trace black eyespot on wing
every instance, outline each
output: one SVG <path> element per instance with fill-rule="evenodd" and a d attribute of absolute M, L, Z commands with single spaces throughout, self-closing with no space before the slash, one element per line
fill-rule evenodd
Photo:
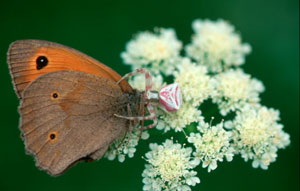
<path fill-rule="evenodd" d="M 45 67 L 46 65 L 47 67 L 48 61 L 47 57 L 43 56 L 39 56 L 36 60 L 36 66 L 37 70 L 39 70 Z"/>
<path fill-rule="evenodd" d="M 49 135 L 51 136 L 49 136 L 51 140 L 55 139 L 56 135 L 53 133 L 51 134 Z"/>
<path fill-rule="evenodd" d="M 54 99 L 58 98 L 58 94 L 57 93 L 53 93 L 52 96 Z"/>

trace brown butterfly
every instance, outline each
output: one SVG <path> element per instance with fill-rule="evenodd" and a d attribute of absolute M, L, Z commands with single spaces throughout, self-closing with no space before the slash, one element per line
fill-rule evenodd
<path fill-rule="evenodd" d="M 151 75 L 144 69 L 139 69 L 122 77 L 109 67 L 88 56 L 73 49 L 56 43 L 39 40 L 20 40 L 12 43 L 9 48 L 7 58 L 9 67 L 16 93 L 21 102 L 19 107 L 21 136 L 24 140 L 26 152 L 34 156 L 37 167 L 46 171 L 51 175 L 59 175 L 73 165 L 82 160 L 95 160 L 100 159 L 114 140 L 132 130 L 132 121 L 135 127 L 138 121 L 143 125 L 144 120 L 152 120 L 155 122 L 145 128 L 152 128 L 157 123 L 154 106 L 158 105 L 167 111 L 177 111 L 181 104 L 181 94 L 177 84 L 173 84 L 163 87 L 159 92 L 151 90 Z M 133 89 L 124 79 L 136 73 L 144 73 L 146 78 L 145 91 L 141 92 Z M 145 116 L 146 111 L 150 114 Z"/>

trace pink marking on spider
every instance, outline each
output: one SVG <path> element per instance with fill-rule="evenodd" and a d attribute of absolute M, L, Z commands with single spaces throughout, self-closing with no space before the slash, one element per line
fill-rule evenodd
<path fill-rule="evenodd" d="M 152 81 L 151 74 L 145 69 L 141 68 L 127 74 L 120 79 L 117 83 L 119 83 L 130 76 L 140 73 L 145 75 L 145 91 L 144 95 L 146 100 L 148 103 L 146 107 L 147 107 L 149 114 L 148 116 L 133 116 L 135 117 L 129 116 L 122 116 L 115 114 L 115 116 L 126 119 L 131 120 L 137 120 L 141 121 L 148 120 L 153 120 L 153 123 L 147 126 L 146 129 L 153 128 L 157 123 L 157 118 L 154 107 L 152 107 L 158 103 L 164 108 L 162 109 L 164 109 L 169 112 L 173 112 L 177 111 L 180 107 L 182 103 L 182 96 L 178 84 L 176 83 L 171 84 L 164 87 L 159 91 L 159 93 L 156 91 L 152 91 Z"/>
<path fill-rule="evenodd" d="M 180 107 L 182 103 L 182 97 L 180 89 L 177 83 L 173 83 L 162 88 L 159 93 L 160 104 L 168 111 L 171 112 L 177 111 Z"/>

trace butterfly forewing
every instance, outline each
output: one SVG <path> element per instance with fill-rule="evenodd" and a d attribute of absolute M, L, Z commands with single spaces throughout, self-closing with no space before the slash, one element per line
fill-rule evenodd
<path fill-rule="evenodd" d="M 93 159 L 98 159 L 103 155 L 110 143 L 123 134 L 128 126 L 128 121 L 114 116 L 115 113 L 126 114 L 123 110 L 126 100 L 120 87 L 114 82 L 105 78 L 81 72 L 71 71 L 57 71 L 45 74 L 34 80 L 23 92 L 21 104 L 19 110 L 21 117 L 20 129 L 25 139 L 26 150 L 34 156 L 38 167 L 45 170 L 52 175 L 56 175 L 60 174 L 72 164 L 85 157 L 92 156 Z"/>
<path fill-rule="evenodd" d="M 113 70 L 107 66 L 88 56 L 74 49 L 55 43 L 46 41 L 38 40 L 20 40 L 12 43 L 9 48 L 7 55 L 7 59 L 16 92 L 19 98 L 22 98 L 22 91 L 27 87 L 29 83 L 36 79 L 37 77 L 52 71 L 65 70 L 71 70 L 83 72 L 87 73 L 92 74 L 106 78 L 116 82 L 122 77 Z M 120 85 L 123 91 L 131 91 L 132 89 L 126 81 L 122 81 Z"/>

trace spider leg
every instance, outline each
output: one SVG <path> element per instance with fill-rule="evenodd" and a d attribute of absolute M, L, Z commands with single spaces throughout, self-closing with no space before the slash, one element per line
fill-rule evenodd
<path fill-rule="evenodd" d="M 132 76 L 139 73 L 142 74 L 146 75 L 145 76 L 145 87 L 146 93 L 150 90 L 152 89 L 152 80 L 151 75 L 147 70 L 143 68 L 138 68 L 140 69 L 136 69 L 135 71 L 128 73 L 121 78 L 117 83 L 118 84 L 122 81 L 129 77 L 130 76 Z"/>
<path fill-rule="evenodd" d="M 158 122 L 157 119 L 157 118 L 155 115 L 153 118 L 153 123 L 145 127 L 145 129 L 150 129 L 156 126 Z"/>
<path fill-rule="evenodd" d="M 145 128 L 149 128 L 148 126 L 152 126 L 152 127 L 150 127 L 151 129 L 153 126 L 154 125 L 155 127 L 156 122 L 157 124 L 157 119 L 156 114 L 154 108 L 151 104 L 148 104 L 147 107 L 150 114 L 151 115 L 145 116 L 133 116 L 135 117 L 128 116 L 124 116 L 116 114 L 113 114 L 117 117 L 129 120 L 137 120 L 141 121 L 146 120 L 153 120 L 154 122 L 153 124 L 149 125 Z"/>
<path fill-rule="evenodd" d="M 136 116 L 130 117 L 132 116 L 124 116 L 116 114 L 113 114 L 117 117 L 129 120 L 136 120 L 140 121 L 149 120 L 153 120 L 153 124 L 151 124 L 147 126 L 146 125 L 146 129 L 149 129 L 154 127 L 157 123 L 157 119 L 155 111 L 152 105 L 150 104 L 148 104 L 147 107 L 150 114 L 151 115 L 145 116 Z"/>
<path fill-rule="evenodd" d="M 154 107 L 150 104 L 148 104 L 147 107 L 150 114 L 151 118 L 153 121 L 153 123 L 145 127 L 147 129 L 149 129 L 155 127 L 157 123 L 157 118 Z"/>

